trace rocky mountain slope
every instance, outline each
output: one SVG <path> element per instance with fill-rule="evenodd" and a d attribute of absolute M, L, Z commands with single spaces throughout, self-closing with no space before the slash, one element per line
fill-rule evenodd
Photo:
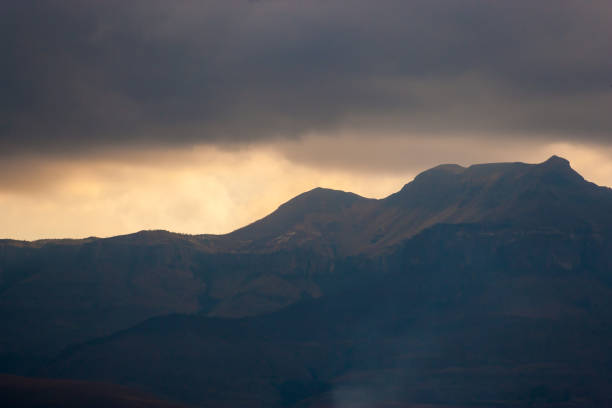
<path fill-rule="evenodd" d="M 339 191 L 316 189 L 294 198 L 263 219 L 227 235 L 190 236 L 154 230 L 105 239 L 0 242 L 0 319 L 5 326 L 0 336 L 0 370 L 5 372 L 110 382 L 137 386 L 166 397 L 205 406 L 481 406 L 600 406 L 612 403 L 612 356 L 608 348 L 612 338 L 612 190 L 585 181 L 564 159 L 554 156 L 541 164 L 505 163 L 469 166 L 442 165 L 420 174 L 397 193 L 378 201 Z"/>
<path fill-rule="evenodd" d="M 612 402 L 612 293 L 611 261 L 612 239 L 588 232 L 568 235 L 546 231 L 525 231 L 511 227 L 484 227 L 472 224 L 436 225 L 409 240 L 378 264 L 339 292 L 295 304 L 273 313 L 242 319 L 227 319 L 180 315 L 155 318 L 122 332 L 71 348 L 34 374 L 133 384 L 169 397 L 204 406 L 268 407 L 273 406 L 409 406 L 420 403 L 432 406 L 606 406 Z"/>

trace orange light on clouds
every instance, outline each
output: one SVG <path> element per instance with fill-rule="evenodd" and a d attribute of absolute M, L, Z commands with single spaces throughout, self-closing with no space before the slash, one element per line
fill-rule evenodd
<path fill-rule="evenodd" d="M 398 190 L 419 172 L 440 163 L 456 162 L 462 166 L 480 162 L 503 161 L 541 162 L 554 153 L 569 159 L 574 169 L 590 180 L 602 185 L 612 185 L 612 151 L 592 146 L 557 143 L 534 145 L 465 138 L 446 139 L 432 138 L 430 142 L 407 138 L 376 138 L 345 136 L 327 137 L 315 135 L 275 145 L 255 145 L 248 148 L 225 150 L 203 146 L 180 150 L 161 150 L 137 153 L 123 152 L 95 157 L 36 162 L 36 167 L 22 174 L 22 181 L 0 185 L 0 238 L 27 239 L 99 236 L 103 237 L 133 232 L 144 229 L 163 229 L 190 234 L 213 233 L 226 233 L 263 217 L 297 194 L 319 186 L 350 191 L 369 197 L 382 198 Z"/>

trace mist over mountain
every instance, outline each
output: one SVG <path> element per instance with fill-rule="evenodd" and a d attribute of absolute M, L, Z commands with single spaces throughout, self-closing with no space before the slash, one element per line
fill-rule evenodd
<path fill-rule="evenodd" d="M 112 383 L 134 387 L 164 398 L 197 406 L 232 407 L 484 407 L 587 407 L 612 405 L 612 220 L 612 190 L 584 180 L 565 159 L 555 156 L 540 164 L 500 163 L 463 166 L 444 164 L 421 173 L 396 193 L 378 201 L 341 191 L 318 188 L 299 195 L 262 219 L 226 235 L 186 235 L 157 230 L 103 239 L 23 241 L 0 240 L 0 372 L 37 377 Z"/>

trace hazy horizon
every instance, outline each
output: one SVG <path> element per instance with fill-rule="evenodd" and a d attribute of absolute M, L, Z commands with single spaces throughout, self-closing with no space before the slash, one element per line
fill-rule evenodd
<path fill-rule="evenodd" d="M 202 214 L 198 222 L 218 215 L 213 209 L 234 205 L 244 205 L 243 215 L 232 224 L 229 219 L 224 230 L 222 225 L 217 231 L 200 231 L 187 227 L 183 230 L 173 229 L 171 221 L 154 225 L 150 224 L 140 228 L 136 225 L 130 225 L 133 229 L 126 229 L 126 225 L 106 225 L 108 233 L 104 234 L 88 234 L 85 229 L 91 226 L 81 220 L 74 221 L 80 223 L 84 232 L 80 235 L 66 236 L 55 236 L 52 232 L 40 231 L 33 233 L 41 236 L 27 236 L 22 239 L 3 235 L 0 239 L 13 239 L 31 241 L 42 239 L 79 239 L 91 237 L 104 238 L 133 233 L 144 230 L 165 230 L 170 232 L 194 235 L 203 234 L 226 234 L 264 217 L 274 211 L 280 205 L 301 193 L 319 187 L 340 190 L 354 193 L 368 198 L 381 199 L 400 190 L 407 183 L 411 181 L 419 173 L 435 166 L 433 165 L 406 176 L 409 178 L 402 181 L 402 175 L 382 175 L 376 180 L 377 173 L 370 175 L 359 173 L 353 177 L 346 175 L 342 179 L 342 173 L 321 175 L 310 169 L 303 169 L 300 175 L 304 177 L 300 182 L 290 186 L 284 185 L 284 189 L 268 185 L 262 187 L 269 193 L 269 197 L 253 197 L 247 195 L 242 197 L 243 203 L 237 199 L 232 202 L 231 198 L 225 197 L 226 201 L 213 208 L 211 214 Z M 608 180 L 602 176 L 597 158 L 592 155 L 586 157 L 582 156 L 582 160 L 574 163 L 570 159 L 570 165 L 588 181 L 594 182 L 599 185 L 609 187 L 612 183 L 606 184 L 599 180 Z M 460 163 L 464 167 L 476 164 L 482 164 L 491 162 Z M 222 196 L 228 186 L 223 184 L 218 190 Z M 550 155 L 540 160 L 525 163 L 536 164 L 545 161 Z M 257 205 L 255 210 L 249 212 L 249 207 L 254 201 Z M 193 200 L 202 200 L 202 204 L 206 206 L 205 198 L 197 197 Z M 323 184 L 315 185 L 311 180 L 321 180 Z M 459 163 L 441 162 L 436 164 L 459 164 Z M 561 154 L 556 155 L 567 159 L 568 157 Z M 257 166 L 261 168 L 261 161 L 257 161 Z M 295 173 L 299 174 L 296 169 L 290 169 Z M 68 212 L 75 209 L 69 207 Z M 277 159 L 274 164 L 279 164 Z M 262 201 L 257 202 L 258 198 Z"/>

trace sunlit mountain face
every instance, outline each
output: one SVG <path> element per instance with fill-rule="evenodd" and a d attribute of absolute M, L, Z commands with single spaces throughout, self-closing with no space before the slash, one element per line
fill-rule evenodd
<path fill-rule="evenodd" d="M 482 0 L 338 0 L 132 1 L 24 0 L 0 3 L 0 406 L 112 407 L 475 408 L 612 407 L 612 192 L 612 2 L 556 0 L 497 2 Z"/>

